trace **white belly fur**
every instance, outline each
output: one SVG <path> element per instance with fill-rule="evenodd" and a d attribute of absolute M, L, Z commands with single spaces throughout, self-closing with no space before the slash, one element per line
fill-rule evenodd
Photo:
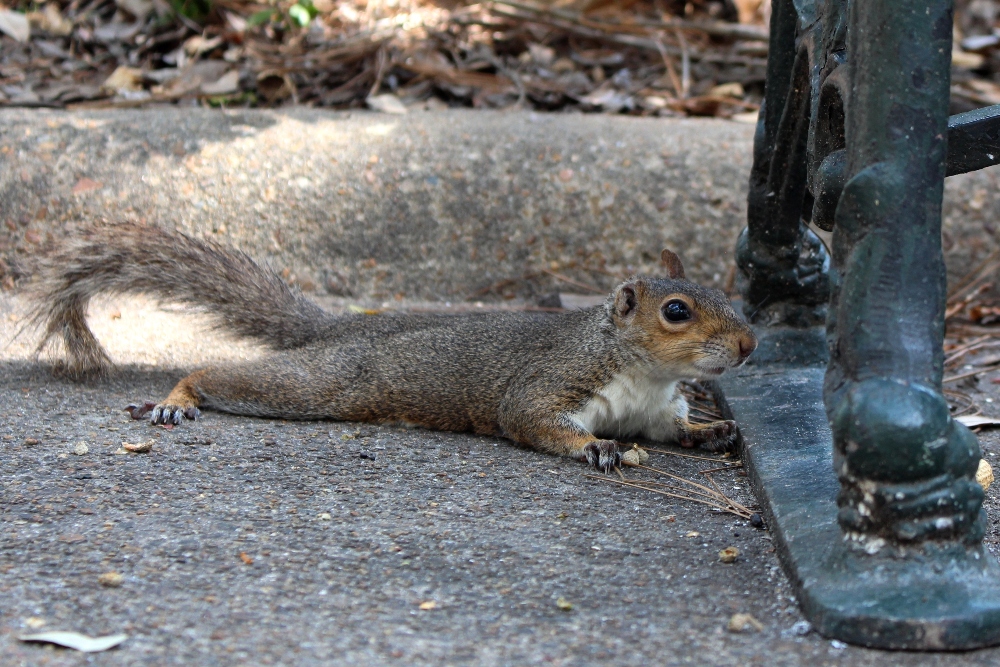
<path fill-rule="evenodd" d="M 677 388 L 680 378 L 658 376 L 641 367 L 620 373 L 601 389 L 577 412 L 569 415 L 578 424 L 596 436 L 611 439 L 622 439 L 639 436 L 658 441 L 673 441 L 677 439 L 676 419 L 686 420 L 688 409 L 687 402 Z"/>

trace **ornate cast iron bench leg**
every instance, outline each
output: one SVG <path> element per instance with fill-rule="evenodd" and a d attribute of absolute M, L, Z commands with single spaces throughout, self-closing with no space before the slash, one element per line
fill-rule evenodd
<path fill-rule="evenodd" d="M 748 225 L 737 246 L 745 311 L 762 332 L 761 356 L 753 367 L 724 386 L 728 406 L 742 425 L 746 461 L 804 611 L 822 634 L 857 643 L 888 648 L 963 649 L 1000 643 L 1000 565 L 981 545 L 986 525 L 982 490 L 973 479 L 981 453 L 975 435 L 952 419 L 941 391 L 946 284 L 941 244 L 941 205 L 944 176 L 996 164 L 1000 109 L 983 110 L 948 119 L 952 17 L 951 0 L 883 0 L 810 2 L 777 0 L 773 3 L 767 93 L 755 142 Z M 833 231 L 833 263 L 805 222 Z M 826 315 L 826 335 L 815 327 Z"/>

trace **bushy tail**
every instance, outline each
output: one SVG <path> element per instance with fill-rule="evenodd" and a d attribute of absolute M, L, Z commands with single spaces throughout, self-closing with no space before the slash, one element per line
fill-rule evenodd
<path fill-rule="evenodd" d="M 291 288 L 276 274 L 259 266 L 244 253 L 179 233 L 132 223 L 93 227 L 80 238 L 72 239 L 44 260 L 32 292 L 36 305 L 32 322 L 46 325 L 40 350 L 53 335 L 62 335 L 68 356 L 67 371 L 76 377 L 109 369 L 110 359 L 87 325 L 85 315 L 90 298 L 100 294 L 148 294 L 162 303 L 178 303 L 197 307 L 213 317 L 218 328 L 241 337 L 252 339 L 275 349 L 294 349 L 317 339 L 334 318 Z"/>

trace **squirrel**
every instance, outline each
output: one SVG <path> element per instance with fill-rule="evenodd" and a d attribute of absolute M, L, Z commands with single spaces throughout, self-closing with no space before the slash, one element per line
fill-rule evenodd
<path fill-rule="evenodd" d="M 35 306 L 31 322 L 46 327 L 38 351 L 55 335 L 61 335 L 68 358 L 63 369 L 75 378 L 108 371 L 112 362 L 85 322 L 88 300 L 99 294 L 147 294 L 162 302 L 187 304 L 209 313 L 218 329 L 271 347 L 273 353 L 257 360 L 203 368 L 181 379 L 162 403 L 128 407 L 137 420 L 148 414 L 152 424 L 176 424 L 199 417 L 201 408 L 267 418 L 380 422 L 504 437 L 544 452 L 572 457 L 607 473 L 620 463 L 619 441 L 633 436 L 723 451 L 734 443 L 738 431 L 732 420 L 698 424 L 688 422 L 688 405 L 677 387 L 681 380 L 713 378 L 743 364 L 757 345 L 756 337 L 722 292 L 686 281 L 681 260 L 668 249 L 661 253 L 668 278 L 632 277 L 617 286 L 602 306 L 562 313 L 500 312 L 449 314 L 352 314 L 337 316 L 327 312 L 245 254 L 216 243 L 141 224 L 121 223 L 91 228 L 45 258 L 32 292 Z"/>

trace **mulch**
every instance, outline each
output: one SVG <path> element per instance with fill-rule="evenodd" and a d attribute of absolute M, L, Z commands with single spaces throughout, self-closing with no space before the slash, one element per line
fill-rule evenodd
<path fill-rule="evenodd" d="M 406 109 L 446 107 L 506 108 L 517 105 L 538 110 L 619 113 L 668 116 L 730 116 L 755 113 L 762 97 L 766 66 L 768 2 L 760 0 L 694 0 L 685 3 L 666 0 L 560 0 L 556 2 L 498 0 L 482 3 L 412 0 L 282 0 L 258 3 L 241 0 L 18 0 L 7 10 L 0 4 L 0 105 L 69 108 L 116 108 L 168 103 L 236 107 L 298 104 L 336 108 L 369 107 L 391 113 L 405 113 Z M 957 48 L 954 99 L 959 111 L 1000 102 L 1000 88 L 991 79 L 998 39 L 982 21 L 971 25 Z"/>

